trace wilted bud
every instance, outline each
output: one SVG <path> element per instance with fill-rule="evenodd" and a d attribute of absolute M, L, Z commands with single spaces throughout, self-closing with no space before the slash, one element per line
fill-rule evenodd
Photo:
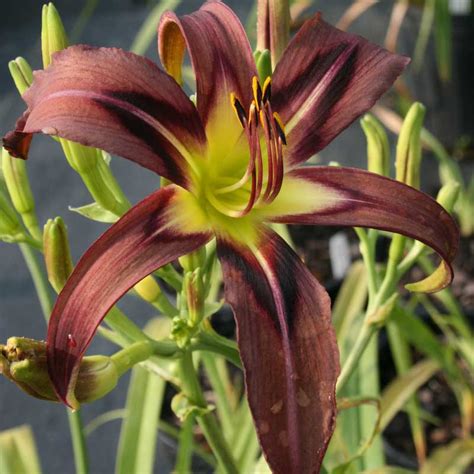
<path fill-rule="evenodd" d="M 54 388 L 49 377 L 46 358 L 46 342 L 31 339 L 12 337 L 7 340 L 7 345 L 0 345 L 0 372 L 27 393 L 36 398 L 52 401 L 58 401 Z M 76 398 L 79 403 L 91 402 L 106 395 L 115 387 L 121 374 L 112 358 L 104 356 L 91 356 L 84 358 L 81 364 L 74 393 Z"/>
<path fill-rule="evenodd" d="M 397 145 L 396 164 L 396 179 L 416 188 L 420 187 L 420 170 L 422 151 L 421 141 L 420 137 L 425 113 L 425 108 L 421 103 L 415 102 L 410 108 L 404 120 L 399 136 Z"/>
<path fill-rule="evenodd" d="M 41 233 L 39 229 L 38 222 L 35 213 L 35 204 L 32 192 L 30 186 L 26 168 L 26 163 L 24 160 L 12 157 L 5 149 L 2 149 L 2 170 L 6 185 L 14 207 L 21 216 L 24 223 L 28 230 L 35 239 L 41 240 Z"/>
<path fill-rule="evenodd" d="M 257 21 L 257 50 L 262 51 L 269 50 L 271 55 L 272 69 L 274 69 L 287 45 L 290 37 L 290 13 L 289 0 L 258 0 Z"/>
<path fill-rule="evenodd" d="M 16 59 L 9 62 L 8 65 L 10 73 L 18 90 L 21 96 L 29 88 L 33 81 L 33 73 L 31 68 L 28 63 L 25 59 L 21 57 L 17 57 Z"/>
<path fill-rule="evenodd" d="M 54 219 L 49 219 L 44 227 L 43 238 L 44 255 L 48 279 L 51 284 L 57 293 L 61 291 L 73 269 L 73 265 L 69 247 L 67 231 L 65 224 L 61 217 L 57 217 Z"/>
<path fill-rule="evenodd" d="M 58 12 L 52 2 L 43 6 L 42 15 L 42 20 L 41 39 L 43 64 L 44 68 L 48 67 L 51 61 L 52 54 L 56 52 L 67 48 L 68 44 L 67 36 L 62 22 Z"/>
<path fill-rule="evenodd" d="M 366 114 L 360 121 L 361 125 L 366 137 L 367 145 L 368 170 L 374 173 L 385 176 L 389 176 L 390 158 L 390 148 L 386 132 L 384 128 L 378 120 L 370 114 Z"/>
<path fill-rule="evenodd" d="M 453 180 L 447 183 L 442 187 L 438 193 L 436 201 L 443 207 L 444 207 L 447 212 L 451 213 L 458 198 L 460 191 L 461 187 L 459 182 Z"/>
<path fill-rule="evenodd" d="M 180 264 L 186 272 L 191 272 L 196 269 L 203 266 L 205 262 L 206 258 L 206 250 L 205 246 L 203 246 L 197 250 L 179 258 L 179 262 Z"/>
<path fill-rule="evenodd" d="M 254 54 L 255 61 L 260 83 L 264 84 L 267 78 L 272 76 L 272 68 L 270 50 L 266 49 L 262 51 L 256 51 Z"/>
<path fill-rule="evenodd" d="M 147 276 L 133 287 L 141 298 L 150 303 L 155 302 L 161 294 L 161 288 L 152 276 Z"/>

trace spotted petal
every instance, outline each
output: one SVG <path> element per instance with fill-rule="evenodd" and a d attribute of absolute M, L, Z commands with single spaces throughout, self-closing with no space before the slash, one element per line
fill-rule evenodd
<path fill-rule="evenodd" d="M 385 50 L 361 37 L 343 32 L 323 21 L 319 14 L 306 22 L 290 43 L 274 71 L 272 89 L 272 106 L 280 115 L 286 126 L 288 144 L 287 161 L 290 166 L 304 161 L 323 148 L 360 115 L 372 107 L 377 99 L 386 92 L 408 63 L 408 58 L 393 54 Z"/>
<path fill-rule="evenodd" d="M 158 268 L 196 249 L 206 243 L 211 237 L 205 226 L 200 225 L 199 216 L 188 216 L 187 200 L 190 194 L 172 185 L 157 191 L 136 205 L 94 243 L 81 259 L 58 298 L 52 313 L 48 329 L 47 348 L 49 372 L 59 398 L 70 405 L 75 405 L 73 391 L 80 362 L 100 323 L 113 304 L 136 283 Z"/>
<path fill-rule="evenodd" d="M 220 2 L 211 1 L 204 4 L 197 12 L 180 17 L 171 12 L 164 14 L 159 27 L 159 51 L 162 63 L 166 69 L 177 81 L 181 83 L 181 67 L 186 48 L 189 52 L 196 78 L 197 100 L 197 107 L 208 132 L 208 138 L 215 140 L 223 136 L 223 140 L 232 143 L 242 131 L 231 105 L 230 94 L 234 93 L 247 111 L 252 99 L 252 77 L 257 75 L 251 48 L 244 29 L 238 18 L 229 7 Z"/>
<path fill-rule="evenodd" d="M 234 310 L 238 331 L 238 341 L 241 357 L 244 365 L 247 394 L 262 449 L 273 472 L 289 474 L 318 472 L 328 443 L 333 431 L 336 413 L 335 384 L 339 371 L 338 351 L 330 317 L 330 300 L 324 289 L 310 273 L 298 257 L 281 238 L 269 229 L 261 229 L 254 245 L 249 246 L 222 237 L 218 239 L 218 254 L 223 268 L 226 298 Z"/>
<path fill-rule="evenodd" d="M 456 224 L 450 215 L 434 200 L 426 194 L 397 181 L 358 169 L 320 166 L 300 168 L 292 171 L 286 175 L 281 192 L 277 199 L 264 210 L 266 218 L 277 222 L 320 225 L 355 226 L 375 228 L 397 233 L 419 240 L 434 249 L 443 259 L 438 270 L 430 278 L 409 286 L 412 291 L 434 292 L 443 288 L 451 282 L 453 276 L 451 263 L 456 254 L 459 240 L 459 232 Z"/>
<path fill-rule="evenodd" d="M 56 54 L 51 66 L 44 71 L 36 72 L 33 84 L 23 96 L 28 106 L 26 113 L 17 124 L 17 129 L 5 137 L 4 145 L 14 156 L 26 158 L 32 133 L 43 132 L 102 149 L 129 159 L 183 186 L 187 186 L 189 169 L 198 155 L 202 155 L 206 140 L 203 127 L 193 104 L 173 79 L 147 59 L 116 48 L 94 48 L 86 46 L 74 46 Z"/>

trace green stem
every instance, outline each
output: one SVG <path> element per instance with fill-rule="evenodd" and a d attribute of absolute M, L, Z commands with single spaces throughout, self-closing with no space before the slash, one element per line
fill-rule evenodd
<path fill-rule="evenodd" d="M 22 253 L 27 266 L 29 270 L 40 302 L 41 308 L 45 318 L 48 322 L 52 309 L 52 300 L 49 285 L 44 272 L 39 263 L 36 255 L 33 249 L 28 244 L 19 244 Z M 74 412 L 67 410 L 70 431 L 73 449 L 76 471 L 79 474 L 87 474 L 88 470 L 88 457 L 87 450 L 81 417 L 79 410 Z"/>
<path fill-rule="evenodd" d="M 211 448 L 215 454 L 224 472 L 228 474 L 239 474 L 230 449 L 225 440 L 213 414 L 211 413 L 206 413 L 197 417 L 198 422 Z M 199 382 L 192 358 L 191 352 L 185 352 L 179 362 L 183 392 L 193 404 L 202 408 L 206 408 L 207 404 Z"/>
<path fill-rule="evenodd" d="M 52 307 L 52 301 L 50 288 L 46 278 L 34 250 L 27 244 L 20 243 L 19 246 L 28 269 L 32 278 L 44 317 L 48 322 Z"/>
<path fill-rule="evenodd" d="M 88 457 L 83 425 L 81 417 L 80 410 L 74 411 L 67 410 L 70 432 L 73 448 L 74 458 L 76 474 L 88 474 Z"/>
<path fill-rule="evenodd" d="M 194 418 L 191 414 L 184 421 L 181 428 L 179 436 L 178 452 L 177 454 L 175 467 L 173 472 L 177 474 L 186 474 L 191 472 L 191 467 L 193 447 L 193 434 Z"/>

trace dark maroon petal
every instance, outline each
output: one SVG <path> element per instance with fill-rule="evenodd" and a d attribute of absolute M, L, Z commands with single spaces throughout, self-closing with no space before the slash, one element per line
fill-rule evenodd
<path fill-rule="evenodd" d="M 287 161 L 290 166 L 304 161 L 323 148 L 360 115 L 370 109 L 381 95 L 387 91 L 409 62 L 408 58 L 393 54 L 385 50 L 361 37 L 341 31 L 323 21 L 319 13 L 306 22 L 290 43 L 276 67 L 273 77 L 272 90 L 272 106 L 280 115 L 287 128 Z"/>
<path fill-rule="evenodd" d="M 189 164 L 204 150 L 206 141 L 203 127 L 195 107 L 175 81 L 149 60 L 125 51 L 113 48 L 94 48 L 86 46 L 74 46 L 56 54 L 51 66 L 44 71 L 36 71 L 33 84 L 23 96 L 28 106 L 26 114 L 18 121 L 16 129 L 4 138 L 4 145 L 14 156 L 26 158 L 31 134 L 40 132 L 61 137 L 90 146 L 97 147 L 131 160 L 181 185 L 187 185 Z"/>
<path fill-rule="evenodd" d="M 172 11 L 163 15 L 159 28 L 159 42 L 158 46 L 162 63 L 168 72 L 174 76 L 179 82 L 181 77 L 181 67 L 186 47 L 189 52 L 196 77 L 197 97 L 197 106 L 204 123 L 208 124 L 217 108 L 225 106 L 230 116 L 234 114 L 230 99 L 230 93 L 234 92 L 247 111 L 252 98 L 251 80 L 257 74 L 251 48 L 243 26 L 231 9 L 221 2 L 206 2 L 197 12 L 178 18 Z"/>
<path fill-rule="evenodd" d="M 262 229 L 258 241 L 253 250 L 245 245 L 220 238 L 218 242 L 218 254 L 223 268 L 226 298 L 234 310 L 238 331 L 238 342 L 245 371 L 247 394 L 263 452 L 273 472 L 281 474 L 301 474 L 318 472 L 334 427 L 336 412 L 335 385 L 339 372 L 338 352 L 330 314 L 330 300 L 327 293 L 283 240 L 269 229 Z"/>
<path fill-rule="evenodd" d="M 57 300 L 49 322 L 47 344 L 48 364 L 49 372 L 59 398 L 69 404 L 74 405 L 73 391 L 80 362 L 98 327 L 108 311 L 118 299 L 139 281 L 152 272 L 182 255 L 190 252 L 205 244 L 212 237 L 206 229 L 191 229 L 192 223 L 188 223 L 181 205 L 183 194 L 188 192 L 171 185 L 157 191 L 135 206 L 97 240 L 82 257 Z"/>
<path fill-rule="evenodd" d="M 286 176 L 280 195 L 265 211 L 266 218 L 276 222 L 318 225 L 354 226 L 374 228 L 402 234 L 420 241 L 431 247 L 442 257 L 443 261 L 434 287 L 422 289 L 428 292 L 440 290 L 451 282 L 453 276 L 451 264 L 457 252 L 459 240 L 459 230 L 453 218 L 430 196 L 400 182 L 358 169 L 350 168 L 317 166 L 300 168 L 289 172 Z M 301 194 L 295 200 L 294 190 L 300 190 Z"/>

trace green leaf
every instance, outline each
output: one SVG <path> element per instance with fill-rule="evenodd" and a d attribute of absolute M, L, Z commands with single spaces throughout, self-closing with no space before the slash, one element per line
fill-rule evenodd
<path fill-rule="evenodd" d="M 416 471 L 406 469 L 398 467 L 388 466 L 384 466 L 379 468 L 363 471 L 363 473 L 361 474 L 416 474 Z"/>
<path fill-rule="evenodd" d="M 440 366 L 438 362 L 430 359 L 425 359 L 412 367 L 409 371 L 398 377 L 386 388 L 382 394 L 381 403 L 381 414 L 380 431 L 383 431 L 391 421 L 398 411 L 400 411 L 417 390 L 425 383 L 439 370 Z"/>
<path fill-rule="evenodd" d="M 173 10 L 180 4 L 180 0 L 161 0 L 152 9 L 148 15 L 134 39 L 129 51 L 142 55 L 146 52 L 149 46 L 154 39 L 156 34 L 156 28 L 160 18 L 166 10 Z"/>
<path fill-rule="evenodd" d="M 76 208 L 69 206 L 69 210 L 77 213 L 91 220 L 104 223 L 114 223 L 121 217 L 105 209 L 98 203 L 95 202 L 90 204 Z"/>
<path fill-rule="evenodd" d="M 436 449 L 424 465 L 419 474 L 458 474 L 464 472 L 467 467 L 474 461 L 474 438 L 463 440 L 455 440 L 450 444 Z"/>
<path fill-rule="evenodd" d="M 0 472 L 3 474 L 40 474 L 41 470 L 34 438 L 30 425 L 23 425 L 18 427 L 0 432 Z"/>
<path fill-rule="evenodd" d="M 133 473 L 152 474 L 154 462 L 160 415 L 166 382 L 162 378 L 140 366 L 136 366 L 132 371 L 126 405 L 126 412 L 121 430 L 115 470 L 116 474 L 128 474 Z M 157 319 L 151 321 L 147 327 L 147 333 L 158 339 L 169 335 L 169 319 Z M 161 359 L 160 362 L 167 371 L 174 362 Z"/>

